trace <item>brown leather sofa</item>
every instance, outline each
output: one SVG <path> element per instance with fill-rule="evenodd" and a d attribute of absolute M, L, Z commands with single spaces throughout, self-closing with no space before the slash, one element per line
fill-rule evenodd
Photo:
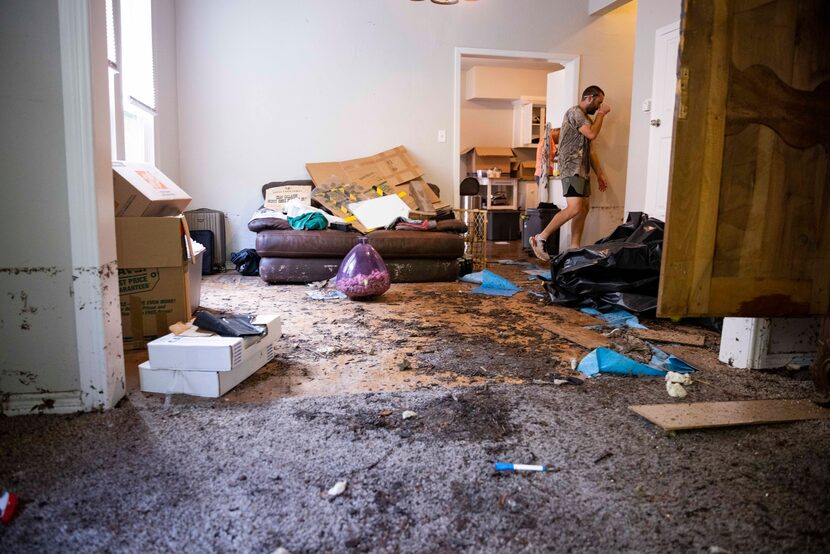
<path fill-rule="evenodd" d="M 296 230 L 286 229 L 286 221 L 258 221 L 248 227 L 257 233 L 255 249 L 261 258 L 259 269 L 261 278 L 269 284 L 286 283 L 307 283 L 333 278 L 337 273 L 340 263 L 349 251 L 357 244 L 361 233 L 336 230 Z M 439 222 L 439 230 L 429 231 L 391 230 L 377 230 L 366 235 L 370 244 L 379 252 L 388 268 L 392 282 L 431 282 L 456 280 L 459 270 L 458 259 L 463 256 L 465 244 L 462 236 L 458 234 L 458 220 Z M 268 183 L 263 188 L 263 198 L 267 188 L 290 183 Z M 455 232 L 442 232 L 444 228 L 457 230 Z"/>

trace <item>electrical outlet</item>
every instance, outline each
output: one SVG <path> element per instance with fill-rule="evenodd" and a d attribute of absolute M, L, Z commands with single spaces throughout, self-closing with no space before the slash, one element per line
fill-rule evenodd
<path fill-rule="evenodd" d="M 438 130 L 437 141 L 440 143 L 445 143 L 447 139 L 445 130 Z"/>

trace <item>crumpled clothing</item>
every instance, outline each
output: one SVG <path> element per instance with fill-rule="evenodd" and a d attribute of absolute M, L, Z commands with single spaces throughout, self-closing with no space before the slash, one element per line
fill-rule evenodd
<path fill-rule="evenodd" d="M 292 228 L 296 230 L 325 230 L 328 226 L 328 221 L 322 212 L 308 212 L 295 217 L 288 216 L 288 221 Z"/>
<path fill-rule="evenodd" d="M 434 220 L 419 220 L 402 217 L 398 217 L 385 228 L 392 230 L 433 230 L 437 228 L 437 222 Z"/>
<path fill-rule="evenodd" d="M 304 203 L 299 198 L 295 198 L 286 203 L 283 209 L 288 218 L 296 217 L 308 213 L 321 213 L 329 223 L 346 223 L 343 218 L 329 214 L 319 209 Z"/>

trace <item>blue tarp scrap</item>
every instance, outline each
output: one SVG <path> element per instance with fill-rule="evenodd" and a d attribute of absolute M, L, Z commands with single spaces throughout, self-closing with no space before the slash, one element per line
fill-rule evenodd
<path fill-rule="evenodd" d="M 518 287 L 508 280 L 486 269 L 481 272 L 482 279 L 481 286 L 470 291 L 471 293 L 501 296 L 512 296 L 523 289 Z"/>
<path fill-rule="evenodd" d="M 668 371 L 672 371 L 678 373 L 689 373 L 695 371 L 696 369 L 681 359 L 673 355 L 667 353 L 652 344 L 648 343 L 654 353 L 654 354 L 649 363 L 649 365 Z"/>
<path fill-rule="evenodd" d="M 615 310 L 604 313 L 592 308 L 583 308 L 579 311 L 603 319 L 610 325 L 616 327 L 626 326 L 631 328 L 648 329 L 644 325 L 640 324 L 638 317 L 624 310 Z"/>
<path fill-rule="evenodd" d="M 665 376 L 666 371 L 654 368 L 640 363 L 607 348 L 601 347 L 592 351 L 581 360 L 577 368 L 581 373 L 587 377 L 593 377 L 601 373 L 606 374 L 612 374 L 630 376 L 634 375 L 643 376 Z"/>
<path fill-rule="evenodd" d="M 476 272 L 470 273 L 459 278 L 460 281 L 475 284 L 481 285 L 483 281 L 483 271 Z"/>
<path fill-rule="evenodd" d="M 529 280 L 540 279 L 550 281 L 552 277 L 550 270 L 540 269 L 527 269 L 521 271 L 529 275 Z"/>

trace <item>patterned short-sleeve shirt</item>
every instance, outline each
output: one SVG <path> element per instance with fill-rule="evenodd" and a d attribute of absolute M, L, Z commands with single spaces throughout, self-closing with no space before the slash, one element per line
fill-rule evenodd
<path fill-rule="evenodd" d="M 558 146 L 558 163 L 560 175 L 564 177 L 577 175 L 586 179 L 589 179 L 590 163 L 590 141 L 578 130 L 585 124 L 591 125 L 592 121 L 579 106 L 574 106 L 566 111 L 561 128 Z"/>

